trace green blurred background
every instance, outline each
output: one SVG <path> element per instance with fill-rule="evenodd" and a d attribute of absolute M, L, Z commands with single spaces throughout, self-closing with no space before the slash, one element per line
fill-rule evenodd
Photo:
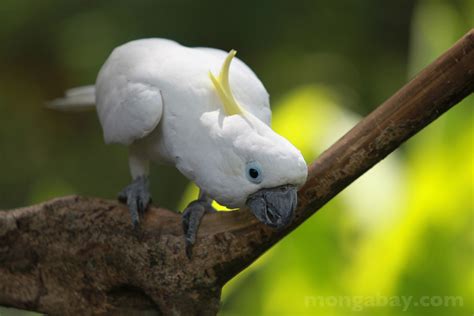
<path fill-rule="evenodd" d="M 93 83 L 100 67 L 113 48 L 129 40 L 148 37 L 167 37 L 189 46 L 206 46 L 238 50 L 239 57 L 253 68 L 270 92 L 274 114 L 274 128 L 300 148 L 309 162 L 451 45 L 474 25 L 474 0 L 412 1 L 407 0 L 373 1 L 194 1 L 190 0 L 128 1 L 1 0 L 0 12 L 0 208 L 6 209 L 28 205 L 62 195 L 75 194 L 112 198 L 129 181 L 126 147 L 104 145 L 100 126 L 94 112 L 73 114 L 52 112 L 43 107 L 44 101 L 59 97 L 67 88 Z M 356 182 L 224 288 L 221 315 L 472 315 L 474 311 L 474 129 L 473 100 L 472 95 L 421 132 Z M 195 195 L 195 188 L 173 168 L 155 166 L 152 173 L 152 194 L 159 205 L 179 210 Z M 11 309 L 0 309 L 0 315 L 25 314 Z M 410 306 L 403 303 L 411 297 Z"/>

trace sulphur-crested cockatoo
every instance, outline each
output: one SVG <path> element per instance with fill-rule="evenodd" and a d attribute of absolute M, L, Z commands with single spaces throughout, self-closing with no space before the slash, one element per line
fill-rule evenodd
<path fill-rule="evenodd" d="M 119 199 L 128 204 L 134 227 L 139 223 L 139 214 L 145 211 L 150 201 L 148 178 L 150 161 L 172 164 L 183 174 L 200 188 L 199 198 L 188 205 L 183 214 L 183 225 L 188 246 L 193 244 L 200 220 L 204 213 L 213 211 L 211 204 L 212 200 L 231 208 L 248 206 L 258 219 L 269 226 L 280 228 L 289 223 L 297 202 L 296 189 L 306 181 L 307 167 L 301 153 L 291 143 L 271 129 L 271 112 L 268 93 L 261 82 L 247 65 L 234 57 L 236 53 L 233 49 L 228 53 L 221 50 L 209 48 L 189 48 L 167 39 L 144 39 L 130 42 L 115 49 L 100 70 L 95 85 L 69 90 L 64 98 L 51 102 L 50 106 L 57 109 L 72 110 L 95 106 L 102 126 L 106 143 L 117 143 L 129 146 L 129 164 L 133 182 L 120 193 Z"/>

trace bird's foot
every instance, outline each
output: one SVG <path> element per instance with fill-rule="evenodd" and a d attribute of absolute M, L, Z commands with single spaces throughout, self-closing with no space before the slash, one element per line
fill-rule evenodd
<path fill-rule="evenodd" d="M 133 180 L 133 182 L 127 186 L 119 193 L 118 198 L 121 203 L 126 203 L 129 209 L 131 217 L 133 227 L 137 229 L 139 222 L 139 216 L 144 214 L 144 213 L 151 201 L 151 196 L 149 190 L 149 182 L 147 176 L 140 176 Z"/>
<path fill-rule="evenodd" d="M 195 243 L 198 230 L 201 220 L 205 213 L 213 213 L 217 211 L 212 207 L 210 200 L 199 199 L 190 203 L 186 208 L 183 213 L 182 217 L 182 221 L 185 238 L 186 250 L 186 254 L 189 259 L 193 258 L 192 257 L 192 250 Z"/>

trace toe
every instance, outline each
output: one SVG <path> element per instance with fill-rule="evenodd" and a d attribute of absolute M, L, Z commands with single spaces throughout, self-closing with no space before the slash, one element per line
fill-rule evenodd
<path fill-rule="evenodd" d="M 136 228 L 139 223 L 139 217 L 144 214 L 151 201 L 151 197 L 149 192 L 149 188 L 148 179 L 145 177 L 138 177 L 130 184 L 121 191 L 118 196 L 119 201 L 127 204 L 131 215 L 132 225 Z"/>
<path fill-rule="evenodd" d="M 186 243 L 186 255 L 189 260 L 193 259 L 192 258 L 192 254 L 193 244 Z"/>
<path fill-rule="evenodd" d="M 133 227 L 135 228 L 138 227 L 139 223 L 138 202 L 136 198 L 133 194 L 129 194 L 128 198 L 127 199 L 127 203 L 129 210 Z"/>
<path fill-rule="evenodd" d="M 140 193 L 137 198 L 138 210 L 141 213 L 139 214 L 144 214 L 149 205 L 151 201 L 150 194 L 147 192 L 140 192 Z"/>
<path fill-rule="evenodd" d="M 198 230 L 201 220 L 203 216 L 206 212 L 205 206 L 200 203 L 195 201 L 195 202 L 190 203 L 183 213 L 182 217 L 182 221 L 185 238 L 186 252 L 187 257 L 190 259 L 192 258 L 192 250 L 195 243 Z"/>

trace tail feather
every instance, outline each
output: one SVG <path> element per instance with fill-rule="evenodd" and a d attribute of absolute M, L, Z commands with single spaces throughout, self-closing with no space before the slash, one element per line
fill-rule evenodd
<path fill-rule="evenodd" d="M 64 97 L 56 99 L 46 103 L 46 106 L 49 108 L 62 111 L 81 111 L 91 109 L 93 109 L 95 105 L 95 86 L 93 85 L 78 87 L 66 91 Z"/>

